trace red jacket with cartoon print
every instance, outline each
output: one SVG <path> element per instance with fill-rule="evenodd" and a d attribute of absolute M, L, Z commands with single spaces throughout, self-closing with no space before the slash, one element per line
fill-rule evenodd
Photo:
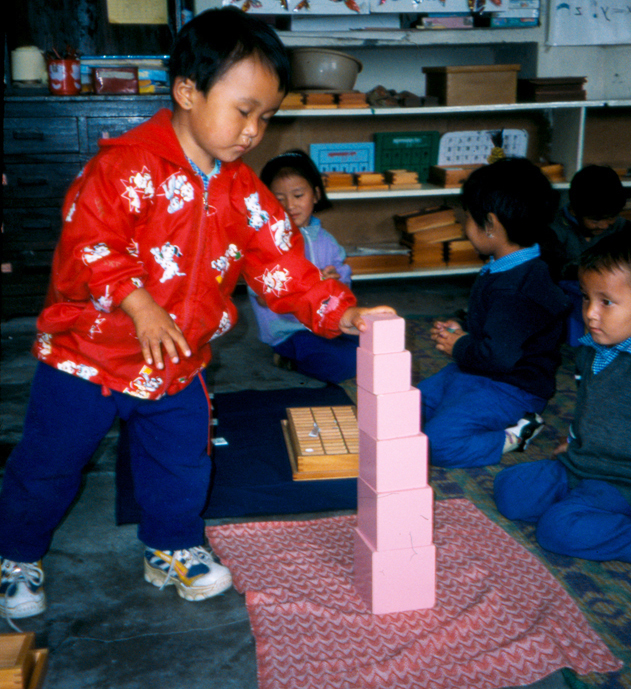
<path fill-rule="evenodd" d="M 194 172 L 175 135 L 169 110 L 162 110 L 148 121 L 120 137 L 101 141 L 101 149 L 72 184 L 63 205 L 63 232 L 54 256 L 51 282 L 45 307 L 38 320 L 38 336 L 33 351 L 40 361 L 113 390 L 152 400 L 182 390 L 211 359 L 210 341 L 231 329 L 238 317 L 230 297 L 241 275 L 278 313 L 292 313 L 314 332 L 327 337 L 338 336 L 340 315 L 356 301 L 350 290 L 336 280 L 322 280 L 319 269 L 304 258 L 304 241 L 281 207 L 249 167 L 240 161 L 222 164 L 205 191 L 203 179 Z M 131 318 L 118 306 L 137 287 L 144 287 L 178 324 L 193 352 L 175 365 L 167 356 L 162 371 L 145 364 Z"/>

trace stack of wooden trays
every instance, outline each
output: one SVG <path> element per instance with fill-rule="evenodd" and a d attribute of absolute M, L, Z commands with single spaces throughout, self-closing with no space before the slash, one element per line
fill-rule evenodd
<path fill-rule="evenodd" d="M 48 654 L 47 649 L 35 649 L 35 633 L 0 634 L 0 689 L 40 689 L 43 685 L 46 673 Z"/>
<path fill-rule="evenodd" d="M 384 172 L 385 179 L 390 186 L 390 190 L 397 190 L 420 189 L 422 185 L 419 180 L 418 172 L 404 169 L 397 170 L 388 170 Z"/>
<path fill-rule="evenodd" d="M 447 259 L 445 248 L 447 243 L 451 240 L 463 238 L 463 229 L 461 224 L 457 221 L 454 209 L 447 206 L 437 206 L 394 216 L 394 220 L 396 228 L 400 234 L 400 244 L 409 247 L 411 251 L 411 265 L 417 267 L 432 267 L 445 266 Z"/>

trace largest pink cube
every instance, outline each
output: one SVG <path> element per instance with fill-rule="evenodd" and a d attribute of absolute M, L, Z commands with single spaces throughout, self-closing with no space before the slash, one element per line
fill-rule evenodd
<path fill-rule="evenodd" d="M 408 391 L 376 395 L 357 385 L 357 407 L 358 427 L 377 439 L 384 439 L 414 435 L 420 433 L 420 390 L 412 387 Z"/>
<path fill-rule="evenodd" d="M 399 352 L 405 350 L 405 323 L 404 319 L 394 314 L 386 313 L 382 314 L 369 314 L 362 316 L 367 325 L 366 331 L 360 333 L 360 347 L 364 348 L 376 354 L 395 352 Z"/>
<path fill-rule="evenodd" d="M 436 551 L 434 545 L 387 551 L 376 551 L 359 530 L 355 528 L 354 555 L 354 584 L 357 591 L 373 614 L 386 614 L 431 608 L 435 605 Z"/>
<path fill-rule="evenodd" d="M 376 491 L 391 491 L 422 487 L 428 485 L 428 437 L 422 433 L 406 437 L 381 440 L 374 438 L 364 431 L 359 430 L 359 476 Z"/>
<path fill-rule="evenodd" d="M 361 479 L 358 479 L 358 503 L 357 526 L 360 531 L 378 551 L 409 548 L 433 544 L 433 489 L 428 485 L 418 488 L 388 492 L 377 492 Z"/>

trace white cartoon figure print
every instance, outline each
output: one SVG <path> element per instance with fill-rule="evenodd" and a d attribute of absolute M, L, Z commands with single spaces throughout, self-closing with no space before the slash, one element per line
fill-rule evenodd
<path fill-rule="evenodd" d="M 111 250 L 109 248 L 103 241 L 93 246 L 86 246 L 82 248 L 82 252 L 81 254 L 83 262 L 88 265 L 96 261 L 109 255 Z"/>
<path fill-rule="evenodd" d="M 282 252 L 288 251 L 291 247 L 292 229 L 290 222 L 287 216 L 283 220 L 279 220 L 270 226 L 271 231 L 275 245 Z"/>
<path fill-rule="evenodd" d="M 223 256 L 219 257 L 211 262 L 211 267 L 221 273 L 221 278 L 224 276 L 228 269 L 231 261 L 239 260 L 244 256 L 235 244 L 230 244 Z"/>
<path fill-rule="evenodd" d="M 158 377 L 152 377 L 153 369 L 144 364 L 139 372 L 138 376 L 130 382 L 123 392 L 133 396 L 145 399 L 149 398 L 151 394 L 160 388 L 163 382 L 162 378 Z"/>
<path fill-rule="evenodd" d="M 104 317 L 99 315 L 95 320 L 90 329 L 88 333 L 89 337 L 93 339 L 95 334 L 102 333 L 101 326 L 107 319 Z"/>
<path fill-rule="evenodd" d="M 52 350 L 51 345 L 52 339 L 52 335 L 48 333 L 40 333 L 37 338 L 37 354 L 38 358 L 43 359 L 47 357 L 51 354 Z"/>
<path fill-rule="evenodd" d="M 270 270 L 266 269 L 261 277 L 254 278 L 263 284 L 263 293 L 274 293 L 279 296 L 283 291 L 286 291 L 288 282 L 292 279 L 288 270 L 277 265 L 274 269 Z"/>
<path fill-rule="evenodd" d="M 336 296 L 331 296 L 322 302 L 319 308 L 316 313 L 320 318 L 320 322 L 323 322 L 327 314 L 337 309 L 340 303 L 340 299 Z"/>
<path fill-rule="evenodd" d="M 112 308 L 113 300 L 112 296 L 109 292 L 109 285 L 107 285 L 105 289 L 105 294 L 97 298 L 90 294 L 90 298 L 96 310 L 104 312 L 110 312 Z"/>
<path fill-rule="evenodd" d="M 132 238 L 126 248 L 127 253 L 132 256 L 137 257 L 139 256 L 139 247 L 138 242 L 137 242 Z"/>
<path fill-rule="evenodd" d="M 185 174 L 177 172 L 172 175 L 161 184 L 162 193 L 169 202 L 168 209 L 168 213 L 172 214 L 183 208 L 186 202 L 190 202 L 194 200 L 195 195 L 194 188 Z"/>
<path fill-rule="evenodd" d="M 93 367 L 83 364 L 78 364 L 70 360 L 66 360 L 57 364 L 57 369 L 84 379 L 89 380 L 98 373 L 98 370 Z"/>
<path fill-rule="evenodd" d="M 184 276 L 186 273 L 180 272 L 179 265 L 175 262 L 175 257 L 181 257 L 182 253 L 177 245 L 167 242 L 161 247 L 154 247 L 150 250 L 153 255 L 155 260 L 163 269 L 163 274 L 159 282 L 163 283 L 171 279 L 176 276 Z"/>
<path fill-rule="evenodd" d="M 211 341 L 219 337 L 229 330 L 232 326 L 230 316 L 228 312 L 224 311 L 222 315 L 217 329 L 213 335 L 210 339 Z"/>
<path fill-rule="evenodd" d="M 258 232 L 269 220 L 269 216 L 268 212 L 263 210 L 260 204 L 259 198 L 259 194 L 256 192 L 247 197 L 244 200 L 248 214 L 248 225 Z"/>
<path fill-rule="evenodd" d="M 76 209 L 76 202 L 74 201 L 70 207 L 67 214 L 65 218 L 65 222 L 71 222 L 72 219 Z"/>
<path fill-rule="evenodd" d="M 130 176 L 128 180 L 121 180 L 125 187 L 125 191 L 120 195 L 128 200 L 130 212 L 140 213 L 143 199 L 153 199 L 155 192 L 153 181 L 149 170 L 145 165 L 140 172 L 135 172 Z"/>

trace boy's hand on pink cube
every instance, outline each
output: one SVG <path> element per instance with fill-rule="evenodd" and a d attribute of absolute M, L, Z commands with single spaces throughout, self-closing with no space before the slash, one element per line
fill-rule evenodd
<path fill-rule="evenodd" d="M 358 334 L 367 330 L 367 325 L 363 317 L 368 314 L 390 314 L 395 315 L 396 311 L 392 307 L 386 306 L 379 306 L 370 308 L 354 306 L 346 309 L 340 320 L 339 325 L 341 331 L 346 334 Z"/>

